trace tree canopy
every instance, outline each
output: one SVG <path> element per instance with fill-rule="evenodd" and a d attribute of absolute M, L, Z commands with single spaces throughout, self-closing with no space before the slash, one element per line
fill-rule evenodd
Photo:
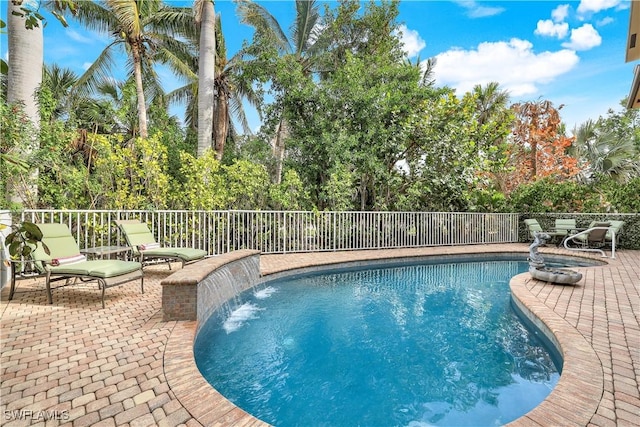
<path fill-rule="evenodd" d="M 12 207 L 12 184 L 38 169 L 39 197 L 27 200 L 28 207 L 135 209 L 265 209 L 487 211 L 574 209 L 626 211 L 635 208 L 623 188 L 637 188 L 640 172 L 638 112 L 621 108 L 567 133 L 561 119 L 561 109 L 550 100 L 538 99 L 510 104 L 509 94 L 493 81 L 462 94 L 447 86 L 436 86 L 432 77 L 434 59 L 412 63 L 401 48 L 397 1 L 367 2 L 339 1 L 333 8 L 306 1 L 294 2 L 295 18 L 287 34 L 268 11 L 268 4 L 237 0 L 237 11 L 242 20 L 252 26 L 255 33 L 238 52 L 227 53 L 220 17 L 203 39 L 191 8 L 179 8 L 159 0 L 140 2 L 120 0 L 81 3 L 62 1 L 62 12 L 74 6 L 75 19 L 89 27 L 109 30 L 114 38 L 86 74 L 80 77 L 56 64 L 46 64 L 37 97 L 41 126 L 30 126 L 22 104 L 7 102 L 5 73 L 0 108 L 1 207 Z M 155 62 L 167 63 L 186 86 L 165 95 L 152 66 Z M 125 81 L 113 79 L 111 47 L 125 46 L 131 73 Z M 262 127 L 254 134 L 246 127 L 242 107 L 252 101 L 263 117 Z M 199 97 L 201 79 L 214 82 L 215 96 L 210 109 Z M 207 66 L 200 58 L 202 41 L 215 42 L 215 63 Z M 203 106 L 213 125 L 210 147 L 202 147 Z M 168 112 L 172 101 L 182 101 L 187 108 L 185 125 Z M 207 0 L 198 0 L 199 7 L 210 6 Z"/>

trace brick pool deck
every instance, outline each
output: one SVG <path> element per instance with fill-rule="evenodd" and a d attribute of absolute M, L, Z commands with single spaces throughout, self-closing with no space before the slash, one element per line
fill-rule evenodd
<path fill-rule="evenodd" d="M 0 362 L 0 425 L 131 426 L 232 426 L 264 424 L 230 404 L 204 383 L 192 362 L 191 346 L 195 328 L 194 322 L 162 322 L 160 281 L 172 273 L 164 265 L 145 268 L 145 293 L 141 295 L 138 281 L 106 290 L 106 309 L 100 309 L 100 293 L 94 284 L 76 285 L 53 291 L 54 304 L 48 306 L 42 280 L 27 279 L 19 283 L 18 292 L 12 301 L 8 301 L 8 288 L 3 289 L 0 310 L 1 357 Z M 530 279 L 525 272 L 512 282 L 525 305 L 541 315 L 569 351 L 565 358 L 564 385 L 553 392 L 554 401 L 546 400 L 544 415 L 522 417 L 511 424 L 526 426 L 555 425 L 640 426 L 640 251 L 621 250 L 604 266 L 580 268 L 585 277 L 575 286 L 550 285 Z M 526 256 L 528 249 L 524 244 L 278 255 L 261 256 L 261 273 L 266 275 L 289 269 L 331 263 L 383 258 L 466 253 L 519 252 Z M 563 249 L 543 248 L 542 253 L 568 254 Z"/>

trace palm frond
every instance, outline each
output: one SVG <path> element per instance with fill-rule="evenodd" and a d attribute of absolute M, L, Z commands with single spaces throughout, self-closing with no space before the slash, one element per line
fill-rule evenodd
<path fill-rule="evenodd" d="M 185 105 L 185 112 L 184 117 L 185 125 L 192 130 L 196 128 L 198 114 L 197 113 L 197 84 L 191 83 L 190 84 L 180 87 L 170 92 L 166 96 L 170 104 L 180 104 Z"/>
<path fill-rule="evenodd" d="M 198 29 L 194 22 L 194 17 L 190 8 L 169 6 L 163 8 L 153 15 L 150 24 L 150 28 L 157 32 L 175 36 L 178 34 L 188 39 L 196 39 L 198 36 Z"/>
<path fill-rule="evenodd" d="M 143 63 L 142 68 L 142 72 L 143 88 L 145 96 L 145 101 L 147 105 L 149 105 L 154 102 L 154 101 L 157 96 L 164 95 L 164 90 L 161 83 L 159 75 L 156 72 L 153 67 L 153 63 Z"/>
<path fill-rule="evenodd" d="M 420 82 L 421 86 L 426 87 L 433 87 L 435 84 L 435 72 L 436 58 L 432 57 L 419 64 L 422 70 L 422 74 Z"/>
<path fill-rule="evenodd" d="M 107 3 L 116 17 L 120 28 L 129 36 L 137 37 L 143 33 L 143 25 L 141 21 L 142 17 L 144 16 L 142 11 L 138 9 L 139 2 L 133 0 L 107 0 Z M 152 1 L 140 2 L 144 6 Z"/>
<path fill-rule="evenodd" d="M 222 31 L 222 27 L 221 16 L 218 14 L 216 17 L 215 38 L 216 46 L 215 44 L 216 52 L 216 62 L 218 62 L 218 58 L 223 59 L 226 61 L 227 53 L 225 38 Z"/>
<path fill-rule="evenodd" d="M 265 8 L 260 5 L 248 0 L 236 0 L 237 7 L 236 10 L 241 22 L 252 26 L 261 37 L 269 43 L 274 45 L 280 52 L 290 52 L 291 50 L 288 38 L 281 28 L 278 22 Z"/>
<path fill-rule="evenodd" d="M 230 116 L 234 118 L 238 121 L 243 130 L 247 134 L 251 134 L 252 130 L 250 129 L 249 125 L 243 105 L 241 99 L 236 97 L 232 97 L 229 101 L 230 112 L 231 112 Z"/>
<path fill-rule="evenodd" d="M 96 88 L 96 92 L 101 95 L 105 96 L 113 101 L 120 101 L 120 94 L 122 83 L 111 77 L 107 77 L 97 82 Z"/>
<path fill-rule="evenodd" d="M 246 100 L 249 104 L 255 107 L 258 107 L 262 101 L 262 100 L 255 91 L 251 81 L 250 81 L 237 72 L 233 72 L 230 77 L 233 83 L 235 95 L 233 95 L 237 98 Z"/>
<path fill-rule="evenodd" d="M 81 7 L 77 8 L 77 14 L 72 18 L 88 29 L 102 33 L 108 33 L 118 28 L 119 24 L 116 17 L 109 8 L 105 7 L 101 2 L 95 2 L 83 2 Z"/>
<path fill-rule="evenodd" d="M 296 18 L 292 26 L 292 38 L 294 42 L 294 47 L 296 55 L 301 56 L 312 46 L 317 39 L 317 27 L 320 17 L 319 9 L 315 0 L 296 0 Z"/>
<path fill-rule="evenodd" d="M 45 66 L 43 76 L 43 78 L 47 80 L 52 87 L 59 88 L 63 90 L 70 89 L 79 77 L 70 69 L 66 68 L 62 68 L 57 64 L 53 64 L 50 66 Z"/>
<path fill-rule="evenodd" d="M 176 76 L 187 81 L 197 79 L 197 73 L 194 71 L 198 65 L 193 62 L 194 54 L 183 43 L 171 38 L 168 38 L 162 42 L 162 46 L 155 55 L 155 60 L 168 66 Z"/>
<path fill-rule="evenodd" d="M 115 62 L 114 58 L 116 54 L 114 51 L 121 43 L 120 41 L 114 41 L 105 48 L 98 57 L 78 80 L 74 86 L 73 92 L 79 95 L 87 95 L 95 91 L 97 86 L 98 82 L 110 76 L 110 69 L 114 66 Z"/>
<path fill-rule="evenodd" d="M 188 84 L 180 87 L 166 94 L 166 96 L 170 104 L 187 104 L 193 100 L 194 96 L 194 87 L 197 95 L 197 86 L 192 83 Z"/>

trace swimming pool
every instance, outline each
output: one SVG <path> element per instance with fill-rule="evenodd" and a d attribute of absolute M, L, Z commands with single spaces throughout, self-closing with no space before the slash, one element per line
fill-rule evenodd
<path fill-rule="evenodd" d="M 240 295 L 236 301 L 215 313 L 202 328 L 196 340 L 195 357 L 200 371 L 215 388 L 237 405 L 259 418 L 276 425 L 488 425 L 506 423 L 526 413 L 546 397 L 559 378 L 558 364 L 532 332 L 521 323 L 511 308 L 507 282 L 513 276 L 528 269 L 528 263 L 506 260 L 502 261 L 399 265 L 355 270 L 343 270 L 293 277 L 263 284 L 256 291 Z"/>

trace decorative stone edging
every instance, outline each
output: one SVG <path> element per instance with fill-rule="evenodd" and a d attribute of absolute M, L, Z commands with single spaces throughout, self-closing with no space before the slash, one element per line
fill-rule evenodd
<path fill-rule="evenodd" d="M 168 341 L 164 357 L 164 372 L 169 387 L 186 410 L 200 423 L 204 426 L 267 426 L 269 425 L 247 413 L 229 401 L 206 381 L 198 369 L 194 358 L 193 347 L 196 331 L 196 321 L 189 322 L 177 322 Z"/>
<path fill-rule="evenodd" d="M 533 280 L 529 273 L 523 273 L 511 278 L 510 287 L 513 301 L 524 315 L 553 342 L 561 353 L 563 360 L 563 368 L 559 381 L 544 401 L 522 417 L 507 425 L 514 426 L 537 425 L 588 425 L 591 419 L 596 412 L 604 390 L 603 369 L 595 351 L 578 330 L 533 295 L 526 286 Z"/>

